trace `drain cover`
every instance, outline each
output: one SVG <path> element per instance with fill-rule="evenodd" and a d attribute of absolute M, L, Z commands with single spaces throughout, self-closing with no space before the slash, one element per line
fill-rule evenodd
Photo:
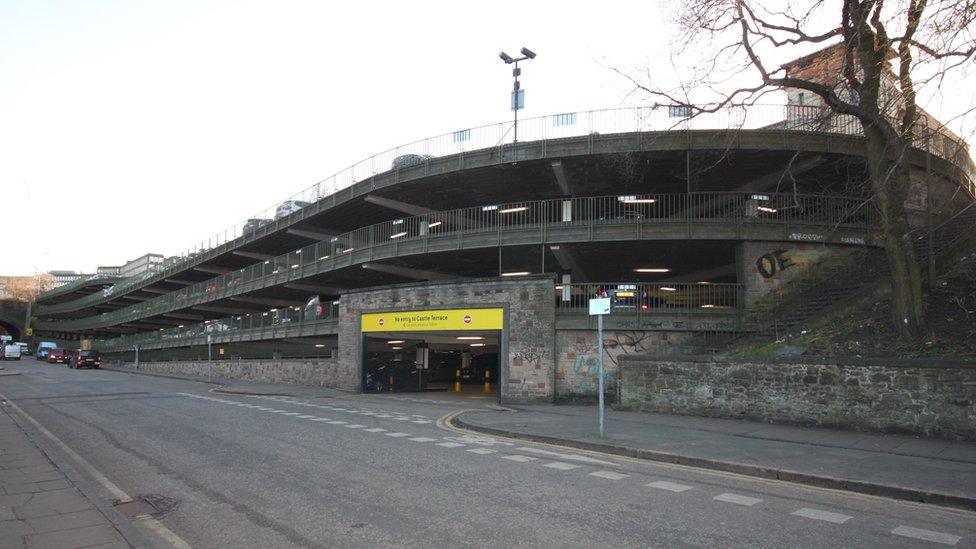
<path fill-rule="evenodd" d="M 134 518 L 144 516 L 149 516 L 157 518 L 175 509 L 178 505 L 178 500 L 165 496 L 154 494 L 150 494 L 141 496 L 129 502 L 116 504 L 115 508 L 127 518 Z"/>

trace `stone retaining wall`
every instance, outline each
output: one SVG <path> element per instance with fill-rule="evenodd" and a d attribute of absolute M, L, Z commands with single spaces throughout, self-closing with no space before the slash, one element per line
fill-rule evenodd
<path fill-rule="evenodd" d="M 137 369 L 133 363 L 122 364 L 123 369 L 150 373 L 209 378 L 211 363 L 214 377 L 220 379 L 236 379 L 256 382 L 327 387 L 336 388 L 340 386 L 336 359 L 326 358 L 317 359 L 286 359 L 228 360 L 208 362 L 204 361 L 184 361 L 142 362 Z"/>
<path fill-rule="evenodd" d="M 882 361 L 799 363 L 720 362 L 713 359 L 666 359 L 632 355 L 620 357 L 620 378 L 618 402 L 621 408 L 657 412 L 732 418 L 869 431 L 900 433 L 976 441 L 976 363 L 947 365 L 929 361 Z"/>

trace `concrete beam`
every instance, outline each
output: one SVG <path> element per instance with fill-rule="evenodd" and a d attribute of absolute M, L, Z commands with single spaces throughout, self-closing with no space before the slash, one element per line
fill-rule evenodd
<path fill-rule="evenodd" d="M 551 162 L 551 166 L 557 182 L 564 195 L 569 196 L 573 195 L 571 182 L 561 160 L 558 159 Z"/>
<path fill-rule="evenodd" d="M 267 305 L 273 307 L 283 307 L 304 305 L 304 301 L 300 301 L 283 299 L 248 297 L 232 297 L 228 300 L 243 303 L 250 303 L 262 305 Z"/>
<path fill-rule="evenodd" d="M 753 180 L 746 182 L 731 190 L 730 193 L 752 193 L 766 191 L 784 180 L 789 181 L 791 177 L 795 177 L 819 166 L 826 160 L 822 157 L 816 156 L 792 165 L 785 169 L 776 171 Z M 712 199 L 680 212 L 679 217 L 696 216 L 703 213 L 707 213 L 723 203 L 729 203 L 735 200 L 735 196 L 731 195 Z"/>
<path fill-rule="evenodd" d="M 347 290 L 345 288 L 341 288 L 315 285 L 311 284 L 304 284 L 292 283 L 283 285 L 284 288 L 293 289 L 303 291 L 307 291 L 320 294 L 331 295 L 340 295 Z"/>
<path fill-rule="evenodd" d="M 175 291 L 173 290 L 160 289 L 152 288 L 142 288 L 141 291 L 157 294 L 165 294 Z"/>
<path fill-rule="evenodd" d="M 432 271 L 378 263 L 366 263 L 361 266 L 366 269 L 400 276 L 420 280 L 441 281 L 462 279 L 467 277 Z"/>
<path fill-rule="evenodd" d="M 378 205 L 413 216 L 417 216 L 435 213 L 434 209 L 415 205 L 391 199 L 372 195 L 368 195 L 364 198 L 366 202 Z"/>
<path fill-rule="evenodd" d="M 698 282 L 709 281 L 712 279 L 736 274 L 736 264 L 732 264 L 724 265 L 708 269 L 705 269 L 668 278 L 661 282 Z"/>
<path fill-rule="evenodd" d="M 339 235 L 324 232 L 301 229 L 295 229 L 291 228 L 286 230 L 286 233 L 314 240 L 323 241 L 329 241 Z"/>
<path fill-rule="evenodd" d="M 261 261 L 266 261 L 272 259 L 275 255 L 253 252 L 249 252 L 240 250 L 236 250 L 231 253 L 234 255 L 247 258 L 254 259 Z"/>
<path fill-rule="evenodd" d="M 192 268 L 194 270 L 207 273 L 222 275 L 237 270 L 235 269 L 224 267 L 199 265 Z"/>
<path fill-rule="evenodd" d="M 151 298 L 147 296 L 145 297 L 136 296 L 132 295 L 123 295 L 125 296 L 120 296 L 119 299 L 123 299 L 137 301 L 144 301 L 149 299 Z"/>
<path fill-rule="evenodd" d="M 236 308 L 207 305 L 192 306 L 191 308 L 195 310 L 222 313 L 230 315 L 239 315 L 254 312 L 259 312 L 267 309 L 261 308 L 248 307 Z"/>
<path fill-rule="evenodd" d="M 186 320 L 201 321 L 205 320 L 205 317 L 202 315 L 197 315 L 181 313 L 165 313 L 160 316 L 171 318 Z"/>
<path fill-rule="evenodd" d="M 576 260 L 573 252 L 565 246 L 559 245 L 552 245 L 550 249 L 562 269 L 570 271 L 574 283 L 582 283 L 588 280 L 586 273 Z"/>
<path fill-rule="evenodd" d="M 164 279 L 164 282 L 166 282 L 184 286 L 191 285 L 195 283 L 194 281 L 191 281 L 179 279 Z"/>

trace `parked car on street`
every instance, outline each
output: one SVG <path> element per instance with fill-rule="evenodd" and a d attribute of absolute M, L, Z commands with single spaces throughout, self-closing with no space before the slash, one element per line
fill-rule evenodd
<path fill-rule="evenodd" d="M 46 361 L 51 364 L 63 364 L 69 362 L 69 353 L 67 349 L 54 348 L 48 350 Z"/>
<path fill-rule="evenodd" d="M 17 342 L 15 343 L 21 347 L 21 355 L 24 356 L 29 356 L 33 353 L 32 352 L 29 345 L 27 343 L 23 342 Z"/>
<path fill-rule="evenodd" d="M 77 351 L 69 365 L 70 368 L 75 368 L 77 369 L 85 367 L 94 368 L 96 369 L 100 368 L 101 362 L 99 352 L 94 350 L 80 350 L 82 351 Z"/>

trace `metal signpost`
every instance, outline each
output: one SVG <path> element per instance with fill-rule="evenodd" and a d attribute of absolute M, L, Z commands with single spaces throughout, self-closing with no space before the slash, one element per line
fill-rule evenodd
<path fill-rule="evenodd" d="M 208 357 L 209 375 L 209 379 L 212 384 L 213 382 L 213 375 L 212 352 L 212 334 L 207 334 Z"/>
<path fill-rule="evenodd" d="M 605 414 L 604 409 L 604 395 L 605 391 L 604 380 L 603 337 L 603 316 L 609 314 L 611 309 L 611 299 L 608 297 L 604 298 L 591 298 L 589 301 L 589 316 L 597 316 L 598 332 L 598 372 L 599 380 L 598 384 L 599 408 L 599 431 L 600 437 L 604 437 L 604 418 Z"/>

